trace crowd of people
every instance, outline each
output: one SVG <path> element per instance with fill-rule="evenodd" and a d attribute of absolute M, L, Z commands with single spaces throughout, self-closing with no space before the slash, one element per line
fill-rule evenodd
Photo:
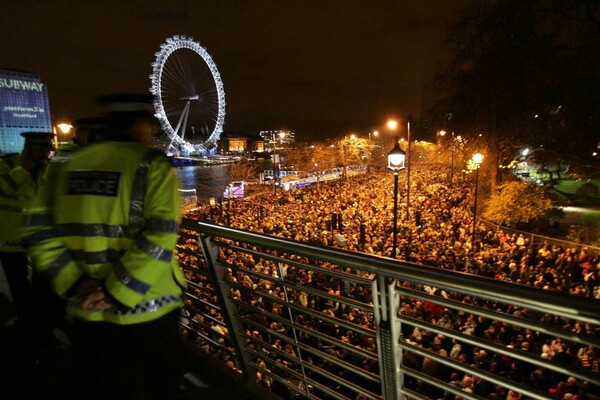
<path fill-rule="evenodd" d="M 346 382 L 352 382 L 374 394 L 379 393 L 377 361 L 369 356 L 377 353 L 374 317 L 370 311 L 371 291 L 369 274 L 340 266 L 314 262 L 298 257 L 291 257 L 289 264 L 220 246 L 219 258 L 227 267 L 225 279 L 230 287 L 230 297 L 237 302 L 249 350 L 254 356 L 258 381 L 275 392 L 296 393 L 279 386 L 272 374 L 303 390 L 302 373 L 321 385 L 332 388 L 352 399 L 363 399 L 360 390 L 308 369 L 301 372 L 299 358 L 322 371 L 333 371 Z M 470 273 L 573 295 L 598 298 L 598 257 L 584 248 L 558 246 L 547 242 L 531 243 L 525 236 L 489 229 L 482 220 L 473 225 L 472 190 L 456 181 L 451 187 L 436 166 L 421 165 L 414 173 L 409 214 L 404 203 L 400 204 L 397 258 L 435 267 Z M 188 218 L 320 245 L 343 247 L 348 250 L 389 257 L 393 256 L 393 208 L 391 175 L 373 172 L 346 180 L 324 182 L 291 191 L 265 194 L 215 205 L 203 205 L 187 214 Z M 599 358 L 595 347 L 563 341 L 558 338 L 405 296 L 398 313 L 514 348 L 569 365 L 576 365 L 595 373 L 599 372 Z M 570 376 L 564 376 L 403 323 L 403 341 L 549 393 L 559 400 L 594 398 L 595 388 Z M 186 335 L 193 333 L 201 346 L 236 368 L 235 351 L 227 336 L 227 324 L 211 304 L 219 303 L 206 270 L 192 254 L 200 249 L 194 239 L 182 237 L 180 259 L 189 280 L 198 284 L 192 290 L 194 297 L 187 300 L 189 319 L 199 323 L 200 331 L 184 330 Z M 432 359 L 405 352 L 404 365 L 447 382 L 454 387 L 489 398 L 519 399 L 522 395 L 446 366 Z M 507 304 L 499 304 L 403 282 L 403 287 L 453 299 L 461 302 L 494 309 L 515 316 L 534 319 L 559 326 L 573 332 L 598 336 L 598 327 L 576 321 L 566 321 L 552 315 L 543 315 Z M 454 398 L 453 394 L 440 392 L 417 380 L 408 379 L 406 383 L 431 397 Z M 298 354 L 295 340 L 320 350 L 317 354 Z M 300 336 L 290 340 L 291 330 L 285 320 L 292 313 L 293 323 L 300 328 Z M 334 368 L 330 356 L 353 367 L 346 369 Z M 344 305 L 334 299 L 344 297 Z M 202 315 L 212 316 L 208 322 Z M 275 251 L 273 257 L 283 256 Z"/>

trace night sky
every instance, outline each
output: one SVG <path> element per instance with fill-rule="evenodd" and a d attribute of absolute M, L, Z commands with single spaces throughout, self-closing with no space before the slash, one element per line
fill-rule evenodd
<path fill-rule="evenodd" d="M 191 0 L 51 0 L 0 0 L 0 68 L 23 70 L 40 74 L 42 81 L 48 85 L 52 113 L 55 120 L 68 120 L 98 114 L 93 98 L 104 93 L 149 91 L 154 54 L 166 38 L 176 34 L 191 36 L 205 47 L 217 65 L 223 82 L 227 101 L 224 130 L 255 132 L 266 129 L 290 129 L 296 131 L 298 140 L 339 136 L 353 132 L 366 134 L 371 129 L 382 129 L 386 118 L 410 114 L 418 118 L 439 96 L 433 79 L 450 57 L 445 45 L 446 26 L 468 0 L 400 0 L 378 1 L 354 0 L 225 0 L 213 1 Z"/>

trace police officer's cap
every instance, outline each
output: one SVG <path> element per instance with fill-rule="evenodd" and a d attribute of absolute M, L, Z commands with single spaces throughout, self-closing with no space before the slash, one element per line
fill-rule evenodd
<path fill-rule="evenodd" d="M 50 132 L 22 132 L 21 134 L 25 139 L 25 143 L 42 149 L 51 150 L 55 150 L 53 143 L 54 133 Z"/>
<path fill-rule="evenodd" d="M 108 122 L 106 118 L 100 117 L 89 117 L 87 118 L 83 118 L 73 121 L 72 125 L 76 130 L 80 131 L 102 131 L 108 129 Z"/>
<path fill-rule="evenodd" d="M 123 116 L 130 115 L 137 115 L 141 116 L 145 114 L 148 116 L 154 116 L 155 112 L 154 105 L 154 96 L 148 93 L 117 93 L 102 96 L 97 99 L 97 101 L 107 114 L 113 116 L 118 115 Z"/>

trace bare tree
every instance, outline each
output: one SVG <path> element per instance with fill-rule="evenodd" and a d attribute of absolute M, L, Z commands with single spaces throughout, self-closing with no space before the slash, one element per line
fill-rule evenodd
<path fill-rule="evenodd" d="M 232 164 L 230 170 L 230 177 L 232 181 L 248 181 L 253 179 L 258 176 L 258 168 L 255 163 L 244 158 L 243 158 L 238 162 Z"/>

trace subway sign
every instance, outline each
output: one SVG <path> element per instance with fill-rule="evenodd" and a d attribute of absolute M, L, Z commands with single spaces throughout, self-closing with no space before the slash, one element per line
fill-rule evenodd
<path fill-rule="evenodd" d="M 51 119 L 46 85 L 41 82 L 38 75 L 24 72 L 7 70 L 0 70 L 0 126 L 5 127 L 42 129 L 46 130 L 51 129 Z"/>

